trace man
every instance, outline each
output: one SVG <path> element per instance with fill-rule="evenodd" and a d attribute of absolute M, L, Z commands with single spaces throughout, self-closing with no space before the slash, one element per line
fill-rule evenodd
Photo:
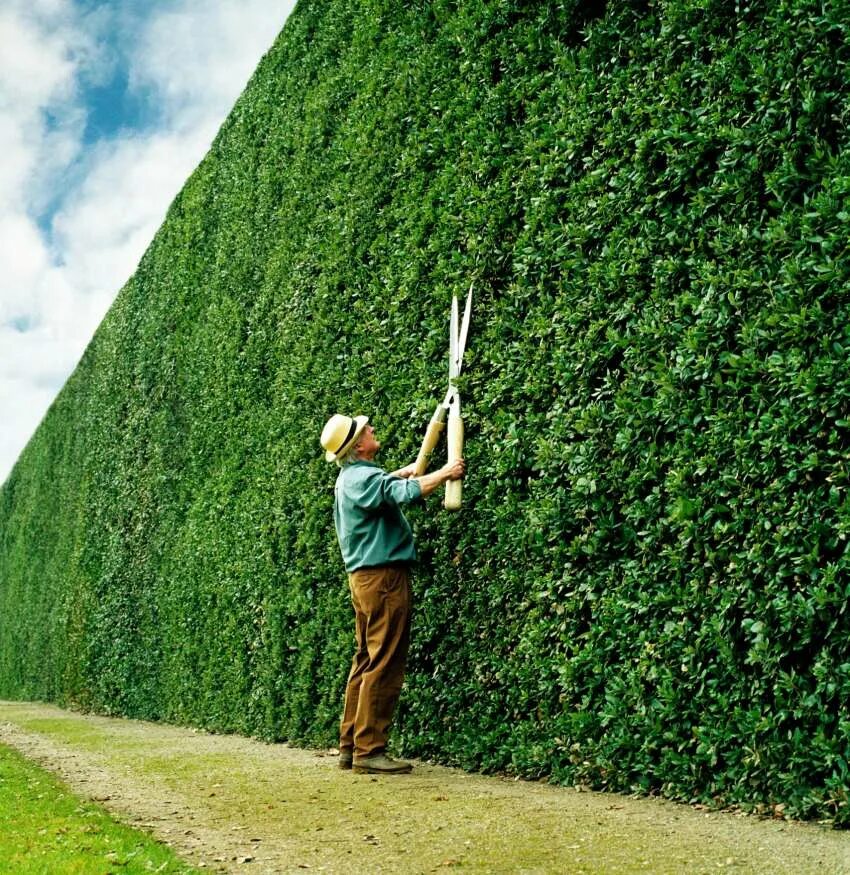
<path fill-rule="evenodd" d="M 335 414 L 327 423 L 320 438 L 328 461 L 336 461 L 341 468 L 335 487 L 334 522 L 348 578 L 355 615 L 356 649 L 347 685 L 340 729 L 340 767 L 368 774 L 399 774 L 411 771 L 411 764 L 388 757 L 386 750 L 388 728 L 402 687 L 409 641 L 410 613 L 410 565 L 417 559 L 412 531 L 400 507 L 422 498 L 449 480 L 461 479 L 465 469 L 463 459 L 447 465 L 432 473 L 413 478 L 413 464 L 389 474 L 372 461 L 381 446 L 366 416 L 351 417 Z"/>

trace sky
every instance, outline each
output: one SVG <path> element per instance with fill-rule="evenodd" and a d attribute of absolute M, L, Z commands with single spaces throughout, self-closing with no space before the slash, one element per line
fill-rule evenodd
<path fill-rule="evenodd" d="M 129 279 L 182 185 L 206 153 L 225 117 L 285 22 L 295 0 L 0 0 L 0 483 L 5 481 L 14 463 L 75 366 L 121 287 Z"/>

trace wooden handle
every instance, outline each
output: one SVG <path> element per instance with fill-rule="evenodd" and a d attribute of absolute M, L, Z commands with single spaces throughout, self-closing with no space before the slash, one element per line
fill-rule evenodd
<path fill-rule="evenodd" d="M 439 418 L 437 413 L 444 410 L 440 406 L 428 425 L 425 436 L 415 463 L 414 477 L 418 477 L 424 474 L 427 468 L 430 457 L 446 424 Z"/>
<path fill-rule="evenodd" d="M 464 427 L 462 417 L 450 415 L 448 419 L 448 432 L 447 439 L 449 464 L 463 457 Z M 451 480 L 446 483 L 444 506 L 447 510 L 459 510 L 462 502 L 462 480 Z"/>

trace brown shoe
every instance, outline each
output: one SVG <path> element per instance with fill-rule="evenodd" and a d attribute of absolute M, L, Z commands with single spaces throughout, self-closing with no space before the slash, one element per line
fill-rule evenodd
<path fill-rule="evenodd" d="M 352 767 L 355 774 L 400 774 L 409 773 L 412 769 L 412 764 L 391 758 L 384 753 L 379 753 L 364 757 L 354 757 Z"/>
<path fill-rule="evenodd" d="M 344 749 L 339 751 L 339 756 L 338 765 L 340 769 L 347 770 L 352 768 L 353 755 L 353 751 L 349 749 Z"/>

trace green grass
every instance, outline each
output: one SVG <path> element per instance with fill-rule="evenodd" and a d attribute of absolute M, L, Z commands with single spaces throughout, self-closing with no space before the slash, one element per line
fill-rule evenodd
<path fill-rule="evenodd" d="M 118 823 L 99 807 L 76 798 L 56 779 L 7 747 L 0 745 L 0 873 L 13 872 L 17 875 L 63 875 L 73 873 L 100 875 L 108 873 L 193 873 L 197 870 L 180 861 L 171 850 L 141 832 Z"/>

